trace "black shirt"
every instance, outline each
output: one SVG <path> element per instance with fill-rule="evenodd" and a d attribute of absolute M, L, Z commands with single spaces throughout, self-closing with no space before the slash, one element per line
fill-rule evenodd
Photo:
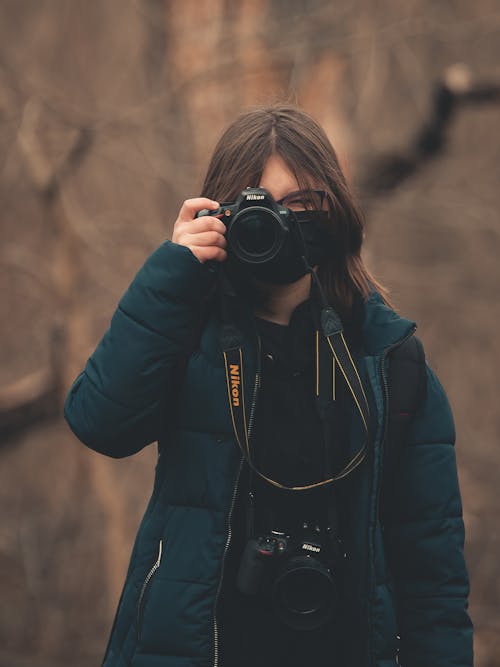
<path fill-rule="evenodd" d="M 277 489 L 251 472 L 245 462 L 240 481 L 237 500 L 232 517 L 233 535 L 226 561 L 223 585 L 219 600 L 218 617 L 220 621 L 222 667 L 293 667 L 311 663 L 318 667 L 332 667 L 339 642 L 336 627 L 330 624 L 313 631 L 296 631 L 284 624 L 276 615 L 268 598 L 252 598 L 239 592 L 236 587 L 236 575 L 247 540 L 247 497 L 250 483 L 255 493 L 255 517 L 254 534 L 265 534 L 272 529 L 293 531 L 304 521 L 324 520 L 326 511 L 324 489 L 300 492 Z M 317 410 L 315 392 L 315 331 L 310 300 L 302 302 L 293 312 L 289 325 L 280 325 L 261 318 L 255 318 L 262 343 L 262 376 L 252 437 L 250 443 L 255 466 L 269 477 L 288 486 L 308 484 L 325 478 L 325 449 L 322 423 Z M 342 417 L 347 397 L 343 385 L 339 381 L 333 440 L 333 446 L 347 437 L 347 422 Z M 359 342 L 352 329 L 346 331 L 353 344 Z"/>

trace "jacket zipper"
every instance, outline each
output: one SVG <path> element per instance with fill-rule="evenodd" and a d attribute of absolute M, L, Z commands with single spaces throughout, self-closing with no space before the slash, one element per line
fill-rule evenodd
<path fill-rule="evenodd" d="M 382 447 L 379 465 L 379 474 L 376 501 L 376 509 L 375 520 L 379 519 L 379 509 L 381 489 L 381 485 L 384 463 L 384 458 L 389 416 L 389 399 L 390 401 L 388 381 L 386 373 L 386 361 L 387 357 L 392 351 L 406 342 L 416 332 L 416 327 L 413 327 L 409 334 L 408 334 L 402 339 L 385 350 L 382 359 L 381 375 L 384 394 L 384 424 L 381 442 Z"/>
<path fill-rule="evenodd" d="M 412 337 L 417 329 L 415 325 L 408 334 L 403 338 L 384 350 L 381 361 L 381 371 L 382 385 L 384 396 L 384 403 L 383 430 L 381 438 L 380 460 L 378 470 L 379 475 L 377 488 L 375 514 L 375 523 L 373 533 L 371 548 L 373 555 L 375 552 L 375 530 L 377 521 L 379 517 L 381 486 L 383 470 L 385 447 L 385 443 L 387 435 L 389 415 L 389 387 L 386 372 L 386 359 L 391 352 Z M 368 651 L 367 664 L 371 664 L 370 659 L 371 617 L 370 604 L 367 609 L 368 619 L 368 634 L 369 638 L 367 644 Z"/>
<path fill-rule="evenodd" d="M 241 456 L 239 466 L 238 472 L 233 490 L 232 498 L 227 523 L 227 538 L 222 558 L 221 573 L 215 599 L 214 608 L 214 660 L 213 667 L 218 667 L 219 662 L 218 641 L 218 628 L 216 615 L 216 611 L 223 580 L 226 556 L 229 548 L 232 537 L 231 521 L 238 489 L 239 483 L 245 457 Z M 261 340 L 260 335 L 257 335 L 258 347 L 258 353 L 257 368 L 254 385 L 248 424 L 248 441 L 250 441 L 254 420 L 258 391 L 260 389 L 261 361 Z"/>
<path fill-rule="evenodd" d="M 141 638 L 140 637 L 140 631 L 142 619 L 143 605 L 144 600 L 146 591 L 154 575 L 158 569 L 160 565 L 162 554 L 163 544 L 163 540 L 160 538 L 157 559 L 147 574 L 143 582 L 140 593 L 137 605 L 137 639 Z"/>

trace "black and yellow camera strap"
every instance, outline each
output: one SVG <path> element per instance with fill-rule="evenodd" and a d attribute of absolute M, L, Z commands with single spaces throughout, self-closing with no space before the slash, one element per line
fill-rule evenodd
<path fill-rule="evenodd" d="M 316 392 L 320 415 L 324 423 L 325 434 L 329 434 L 325 406 L 335 399 L 336 366 L 340 371 L 340 376 L 345 382 L 362 421 L 365 436 L 363 445 L 341 469 L 329 475 L 324 480 L 302 486 L 287 486 L 270 478 L 256 468 L 253 462 L 249 439 L 250 424 L 245 395 L 244 356 L 239 334 L 234 326 L 225 324 L 222 339 L 229 407 L 236 440 L 241 451 L 251 470 L 272 485 L 281 489 L 296 491 L 304 491 L 325 486 L 343 478 L 353 471 L 364 459 L 366 455 L 369 427 L 369 406 L 361 378 L 344 335 L 342 323 L 335 310 L 330 306 L 326 306 L 321 309 L 320 328 L 315 331 L 316 347 Z M 327 354 L 329 359 L 324 359 Z"/>

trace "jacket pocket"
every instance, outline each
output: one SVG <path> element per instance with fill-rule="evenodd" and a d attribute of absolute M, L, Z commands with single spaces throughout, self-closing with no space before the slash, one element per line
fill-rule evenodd
<path fill-rule="evenodd" d="M 163 539 L 160 539 L 158 546 L 158 552 L 156 560 L 146 575 L 142 584 L 137 604 L 136 616 L 137 634 L 137 638 L 139 641 L 141 632 L 143 615 L 149 593 L 154 578 L 160 566 L 163 553 Z"/>

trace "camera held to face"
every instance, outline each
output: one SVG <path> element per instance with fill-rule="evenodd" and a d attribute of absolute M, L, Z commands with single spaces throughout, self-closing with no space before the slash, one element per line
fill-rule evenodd
<path fill-rule="evenodd" d="M 243 190 L 234 203 L 223 204 L 219 209 L 211 211 L 205 210 L 199 212 L 196 217 L 207 215 L 217 216 L 223 221 L 227 228 L 226 237 L 229 251 L 236 259 L 245 264 L 261 264 L 270 262 L 290 244 L 291 227 L 290 223 L 294 217 L 293 211 L 276 203 L 270 194 L 263 188 L 248 188 Z"/>
<path fill-rule="evenodd" d="M 237 578 L 237 586 L 241 593 L 251 596 L 269 596 L 272 601 L 275 611 L 284 623 L 297 630 L 312 630 L 322 626 L 339 613 L 339 597 L 337 568 L 340 561 L 340 544 L 328 529 L 322 531 L 317 525 L 312 531 L 306 523 L 302 526 L 302 533 L 295 539 L 285 533 L 273 530 L 268 534 L 252 537 L 247 543 L 242 556 Z"/>

